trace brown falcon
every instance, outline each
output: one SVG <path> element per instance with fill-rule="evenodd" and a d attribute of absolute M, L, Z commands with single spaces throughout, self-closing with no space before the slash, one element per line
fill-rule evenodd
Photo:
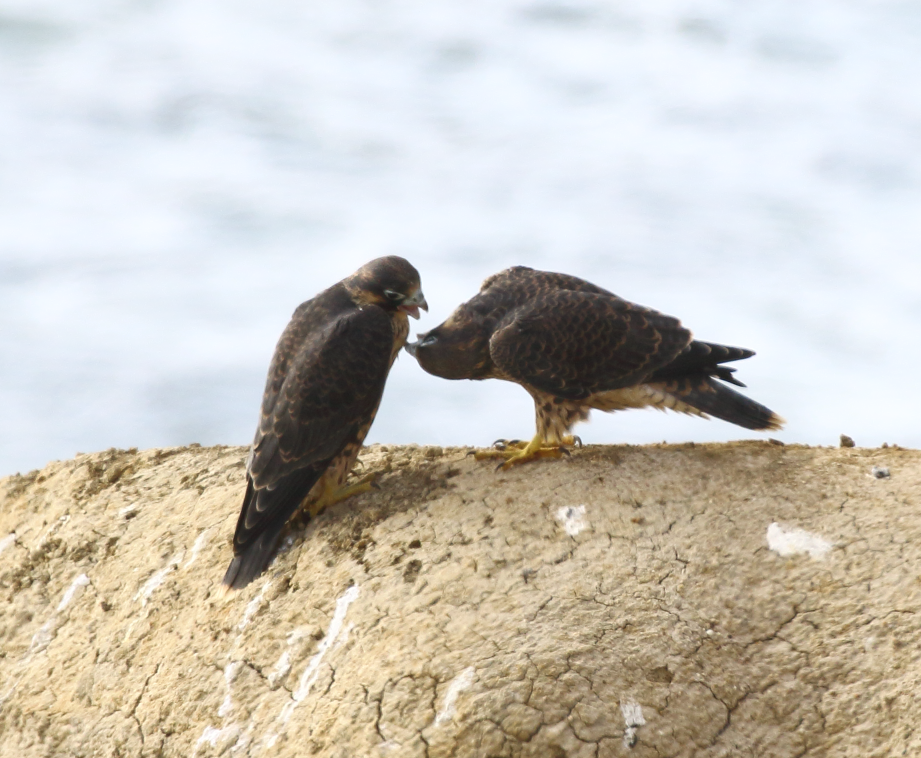
<path fill-rule="evenodd" d="M 407 315 L 419 318 L 419 308 L 428 310 L 416 269 L 402 258 L 393 256 L 373 260 L 351 275 L 299 306 L 282 334 L 271 362 L 263 396 L 260 420 L 246 465 L 246 490 L 233 541 L 234 555 L 222 583 L 233 590 L 244 587 L 266 569 L 284 525 L 300 508 L 311 518 L 325 507 L 370 487 L 369 480 L 347 487 L 345 483 L 376 414 L 391 365 L 406 340 L 409 329 Z"/>
<path fill-rule="evenodd" d="M 502 379 L 520 384 L 534 397 L 538 434 L 528 443 L 506 444 L 505 449 L 477 453 L 477 458 L 504 457 L 503 467 L 541 457 L 557 457 L 577 439 L 569 434 L 575 423 L 587 419 L 591 408 L 607 411 L 647 407 L 669 409 L 706 418 L 713 416 L 746 428 L 762 430 L 780 428 L 784 421 L 769 409 L 732 390 L 726 383 L 743 386 L 724 363 L 751 357 L 753 351 L 694 340 L 678 319 L 630 302 L 580 278 L 517 266 L 487 278 L 476 296 L 459 306 L 443 324 L 424 334 L 407 349 L 427 372 L 448 379 Z"/>

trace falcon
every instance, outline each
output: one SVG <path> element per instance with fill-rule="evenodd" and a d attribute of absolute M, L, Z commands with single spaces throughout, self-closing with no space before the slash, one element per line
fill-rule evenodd
<path fill-rule="evenodd" d="M 297 511 L 314 518 L 322 509 L 371 487 L 371 476 L 347 487 L 346 481 L 377 412 L 389 371 L 409 333 L 408 316 L 419 319 L 419 309 L 428 310 L 416 269 L 403 258 L 392 256 L 373 260 L 348 277 L 298 306 L 280 338 L 270 365 L 262 401 L 260 420 L 246 464 L 246 489 L 233 540 L 234 556 L 222 581 L 229 590 L 243 588 L 264 571 L 272 557 L 282 529 Z"/>
<path fill-rule="evenodd" d="M 445 322 L 405 346 L 426 372 L 448 379 L 501 379 L 521 384 L 535 400 L 537 433 L 530 442 L 497 443 L 502 449 L 476 452 L 476 458 L 503 458 L 500 469 L 542 457 L 558 457 L 579 440 L 571 435 L 573 425 L 588 418 L 591 409 L 610 411 L 648 407 L 719 419 L 753 430 L 780 429 L 784 421 L 772 411 L 727 386 L 745 386 L 733 377 L 734 369 L 723 364 L 754 356 L 750 350 L 694 340 L 678 319 L 625 300 L 604 289 L 576 277 L 518 266 L 488 277 L 475 297 L 459 306 Z"/>

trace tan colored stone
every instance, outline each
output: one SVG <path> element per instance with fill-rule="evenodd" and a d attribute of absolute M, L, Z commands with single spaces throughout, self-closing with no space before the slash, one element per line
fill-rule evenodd
<path fill-rule="evenodd" d="M 712 445 L 587 447 L 566 460 L 535 463 L 500 474 L 453 448 L 372 446 L 363 452 L 364 472 L 378 470 L 381 489 L 340 504 L 297 533 L 264 577 L 225 599 L 218 592 L 243 491 L 244 448 L 191 448 L 87 454 L 0 482 L 0 758 L 51 756 L 422 756 L 426 758 L 588 756 L 880 756 L 921 754 L 921 452 L 901 449 L 815 448 L 752 442 Z M 873 466 L 889 468 L 890 478 L 873 478 Z M 638 711 L 644 723 L 626 723 Z"/>

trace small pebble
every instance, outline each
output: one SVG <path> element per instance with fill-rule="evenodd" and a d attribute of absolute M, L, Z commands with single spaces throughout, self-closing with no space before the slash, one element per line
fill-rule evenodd
<path fill-rule="evenodd" d="M 855 447 L 855 441 L 849 436 L 845 434 L 840 434 L 840 448 L 851 448 Z"/>
<path fill-rule="evenodd" d="M 888 468 L 884 467 L 878 467 L 874 466 L 871 471 L 872 475 L 877 479 L 888 478 L 890 477 L 890 472 Z"/>

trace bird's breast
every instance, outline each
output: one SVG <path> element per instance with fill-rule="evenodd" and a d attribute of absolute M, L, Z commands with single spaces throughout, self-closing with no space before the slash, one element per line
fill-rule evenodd
<path fill-rule="evenodd" d="M 399 352 L 405 344 L 409 334 L 409 324 L 407 315 L 402 312 L 396 312 L 391 316 L 391 321 L 393 329 L 393 339 L 390 363 L 394 362 Z"/>

